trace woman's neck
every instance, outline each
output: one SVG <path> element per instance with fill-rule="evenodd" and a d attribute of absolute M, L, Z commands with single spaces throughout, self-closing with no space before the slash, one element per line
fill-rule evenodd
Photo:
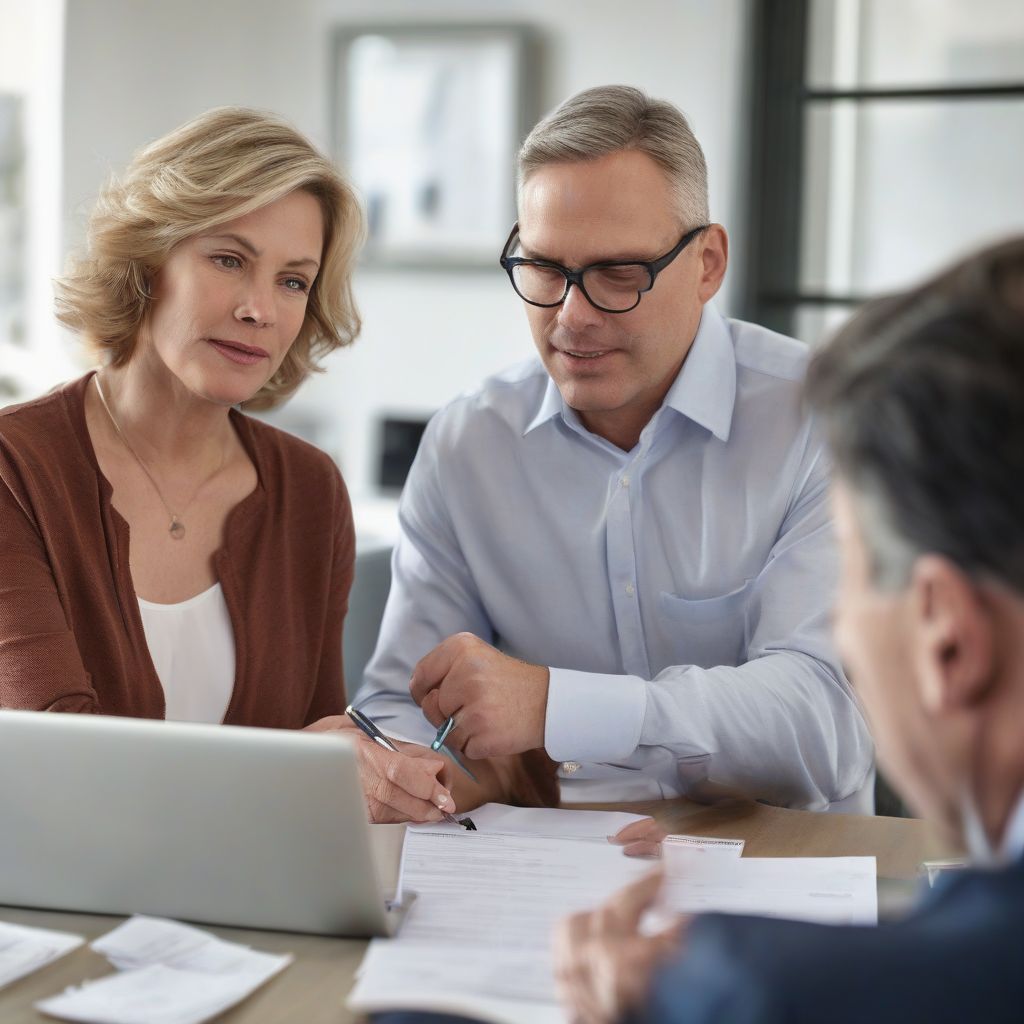
<path fill-rule="evenodd" d="M 234 435 L 229 419 L 229 408 L 206 400 L 190 391 L 161 364 L 162 373 L 154 372 L 140 352 L 140 357 L 121 367 L 106 367 L 97 373 L 97 386 L 102 389 L 101 397 L 113 422 L 112 426 L 132 448 L 135 454 L 151 467 L 188 464 L 200 470 L 223 463 L 227 446 L 231 444 Z"/>

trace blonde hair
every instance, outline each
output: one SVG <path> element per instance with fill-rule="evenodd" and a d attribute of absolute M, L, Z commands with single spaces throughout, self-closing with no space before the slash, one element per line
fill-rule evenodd
<path fill-rule="evenodd" d="M 319 201 L 324 217 L 324 243 L 320 269 L 309 293 L 305 319 L 297 337 L 275 374 L 246 404 L 246 408 L 267 409 L 287 399 L 310 373 L 319 371 L 322 356 L 355 340 L 361 325 L 350 286 L 353 265 L 364 235 L 364 218 L 354 191 L 339 171 L 294 128 L 277 117 L 244 108 L 223 107 L 204 113 L 141 150 L 121 177 L 112 179 L 101 193 L 90 220 L 85 254 L 71 261 L 65 276 L 57 281 L 57 317 L 116 366 L 129 362 L 152 302 L 151 282 L 178 243 L 272 203 L 298 189 L 308 192 Z"/>
<path fill-rule="evenodd" d="M 620 150 L 633 150 L 645 153 L 665 171 L 673 193 L 681 226 L 689 228 L 710 223 L 706 164 L 703 152 L 684 115 L 667 101 L 653 99 L 637 88 L 621 85 L 608 85 L 585 90 L 569 98 L 535 126 L 522 145 L 518 158 L 518 185 L 519 193 L 533 172 L 549 164 L 594 160 Z"/>

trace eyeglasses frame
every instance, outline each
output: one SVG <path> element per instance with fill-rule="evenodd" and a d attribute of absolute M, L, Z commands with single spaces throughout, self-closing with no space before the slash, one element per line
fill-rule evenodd
<path fill-rule="evenodd" d="M 509 250 L 519 233 L 519 226 L 516 222 L 503 248 L 499 263 L 506 272 L 517 295 L 527 303 L 540 308 L 553 308 L 564 304 L 572 285 L 576 285 L 591 306 L 602 312 L 614 314 L 630 312 L 638 306 L 643 295 L 652 289 L 658 275 L 676 259 L 697 236 L 708 228 L 708 224 L 697 227 L 685 233 L 677 244 L 662 256 L 650 261 L 627 259 L 602 261 L 573 270 L 551 261 L 508 256 Z M 649 282 L 647 286 L 638 290 L 636 302 L 626 309 L 612 309 L 599 305 L 588 293 L 583 283 L 583 277 L 587 272 L 617 266 L 643 266 L 649 274 Z M 522 295 L 516 285 L 514 274 L 515 267 L 523 265 L 538 266 L 558 271 L 565 278 L 565 287 L 562 297 L 554 303 L 542 303 L 531 300 Z"/>

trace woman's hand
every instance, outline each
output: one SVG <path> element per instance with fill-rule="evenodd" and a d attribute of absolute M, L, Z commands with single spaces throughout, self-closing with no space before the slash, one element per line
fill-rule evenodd
<path fill-rule="evenodd" d="M 360 778 L 367 805 L 369 821 L 377 823 L 413 822 L 433 822 L 443 820 L 442 811 L 455 812 L 456 805 L 449 788 L 449 761 L 426 747 L 401 741 L 393 741 L 401 752 L 395 753 L 374 742 L 352 724 L 347 715 L 325 717 L 306 727 L 306 731 L 343 733 L 354 742 L 358 759 Z"/>

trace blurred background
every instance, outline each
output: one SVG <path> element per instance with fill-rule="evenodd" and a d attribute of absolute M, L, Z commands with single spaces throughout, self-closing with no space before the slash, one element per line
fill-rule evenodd
<path fill-rule="evenodd" d="M 394 502 L 425 419 L 450 398 L 533 350 L 524 314 L 496 260 L 514 219 L 511 170 L 516 146 L 535 119 L 579 89 L 612 82 L 630 83 L 677 104 L 687 114 L 708 158 L 712 216 L 728 228 L 733 263 L 717 304 L 725 314 L 755 320 L 815 344 L 863 299 L 909 282 L 980 243 L 1024 230 L 1024 3 L 1014 0 L 367 0 L 0 0 L 0 406 L 33 397 L 84 370 L 84 354 L 52 319 L 52 280 L 83 236 L 89 211 L 106 176 L 123 168 L 135 150 L 206 108 L 229 103 L 269 109 L 287 118 L 354 175 L 368 210 L 372 235 L 354 285 L 365 327 L 353 349 L 341 351 L 272 420 L 323 447 L 338 460 L 354 497 L 360 538 L 388 539 L 394 530 Z"/>

